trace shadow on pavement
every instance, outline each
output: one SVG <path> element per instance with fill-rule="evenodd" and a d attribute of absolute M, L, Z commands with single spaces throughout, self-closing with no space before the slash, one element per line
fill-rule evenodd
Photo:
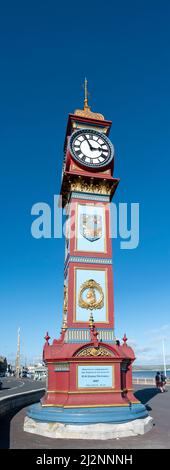
<path fill-rule="evenodd" d="M 10 447 L 10 424 L 11 420 L 13 417 L 22 407 L 13 412 L 1 418 L 0 419 L 0 449 L 9 449 Z"/>
<path fill-rule="evenodd" d="M 151 387 L 153 388 L 148 388 L 137 390 L 134 394 L 136 398 L 144 404 L 145 404 L 150 400 L 156 395 L 160 393 L 160 391 L 155 388 Z M 150 409 L 151 411 L 151 408 Z"/>
<path fill-rule="evenodd" d="M 13 411 L 12 411 L 6 414 L 5 416 L 1 417 L 0 418 L 0 449 L 9 449 L 10 447 L 10 424 L 12 419 L 20 410 L 24 408 L 24 405 L 16 407 Z M 30 404 L 39 402 L 39 400 L 33 401 L 30 399 L 25 405 L 25 406 L 29 406 Z M 39 398 L 40 398 L 43 396 L 44 392 L 40 391 Z"/>

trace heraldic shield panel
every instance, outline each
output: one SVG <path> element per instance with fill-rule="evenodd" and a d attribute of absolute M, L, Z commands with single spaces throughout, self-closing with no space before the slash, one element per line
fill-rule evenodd
<path fill-rule="evenodd" d="M 107 269 L 95 269 L 75 268 L 75 288 L 74 311 L 74 322 L 88 322 L 91 312 L 93 313 L 94 321 L 104 323 L 108 322 L 108 295 L 107 288 L 108 284 L 107 273 Z"/>
<path fill-rule="evenodd" d="M 97 206 L 93 204 L 78 204 L 77 209 L 77 220 L 76 243 L 76 251 L 95 252 L 99 252 L 103 253 L 106 252 L 105 222 L 105 210 L 103 206 Z"/>

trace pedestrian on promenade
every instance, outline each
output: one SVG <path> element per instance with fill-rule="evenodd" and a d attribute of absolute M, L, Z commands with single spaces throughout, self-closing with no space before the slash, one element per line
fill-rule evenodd
<path fill-rule="evenodd" d="M 160 378 L 162 386 L 163 392 L 167 391 L 165 389 L 166 381 L 166 377 L 164 373 L 165 372 L 161 372 L 161 374 Z"/>
<path fill-rule="evenodd" d="M 162 392 L 163 392 L 163 388 L 161 378 L 159 370 L 156 374 L 155 379 L 156 387 Z"/>

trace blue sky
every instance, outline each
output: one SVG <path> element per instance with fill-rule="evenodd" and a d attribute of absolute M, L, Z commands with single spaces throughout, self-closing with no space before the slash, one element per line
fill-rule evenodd
<path fill-rule="evenodd" d="M 81 3 L 77 1 L 61 3 L 53 0 L 21 2 L 17 0 L 1 3 L 0 33 L 1 51 L 0 97 L 1 101 L 0 119 L 1 189 L 1 297 L 0 301 L 1 323 L 0 354 L 4 354 L 11 360 L 15 358 L 18 326 L 21 326 L 21 348 L 23 357 L 29 359 L 41 355 L 44 334 L 48 330 L 52 338 L 58 336 L 61 324 L 63 285 L 64 240 L 50 239 L 35 240 L 31 235 L 30 229 L 32 221 L 31 208 L 34 203 L 41 201 L 47 202 L 52 207 L 54 194 L 58 194 L 60 186 L 64 139 L 68 113 L 83 105 L 83 93 L 82 84 L 86 75 L 89 83 L 91 108 L 113 121 L 110 137 L 116 149 L 115 175 L 121 179 L 114 202 L 140 202 L 140 244 L 136 250 L 120 250 L 119 240 L 113 240 L 116 337 L 121 338 L 125 332 L 134 347 L 139 363 L 158 362 L 162 359 L 161 339 L 164 335 L 167 358 L 170 362 L 169 271 L 169 154 L 170 146 L 169 131 L 170 87 L 169 33 L 170 7 L 169 1 L 147 0 L 133 0 L 105 1 L 101 7 L 98 1 Z"/>

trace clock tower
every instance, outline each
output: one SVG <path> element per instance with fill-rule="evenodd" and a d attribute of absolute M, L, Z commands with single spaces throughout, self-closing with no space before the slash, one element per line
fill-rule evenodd
<path fill-rule="evenodd" d="M 50 337 L 46 333 L 43 355 L 48 371 L 47 390 L 39 405 L 32 405 L 28 410 L 24 428 L 28 432 L 34 423 L 35 432 L 53 437 L 88 438 L 94 437 L 94 426 L 103 424 L 96 431 L 96 438 L 103 438 L 103 429 L 107 430 L 106 438 L 115 437 L 115 426 L 126 422 L 132 425 L 138 417 L 144 433 L 147 423 L 147 430 L 151 419 L 144 405 L 139 402 L 133 394 L 132 381 L 132 364 L 135 358 L 134 352 L 127 344 L 127 339 L 125 334 L 121 345 L 115 338 L 113 272 L 110 220 L 110 204 L 120 180 L 114 177 L 114 148 L 109 138 L 111 121 L 106 120 L 102 114 L 92 112 L 88 104 L 87 80 L 85 79 L 84 109 L 76 109 L 74 114 L 69 114 L 64 145 L 64 157 L 61 189 L 62 203 L 66 214 L 63 315 L 60 338 L 49 343 Z M 80 425 L 83 432 L 80 437 Z M 43 426 L 46 422 L 46 432 Z"/>

